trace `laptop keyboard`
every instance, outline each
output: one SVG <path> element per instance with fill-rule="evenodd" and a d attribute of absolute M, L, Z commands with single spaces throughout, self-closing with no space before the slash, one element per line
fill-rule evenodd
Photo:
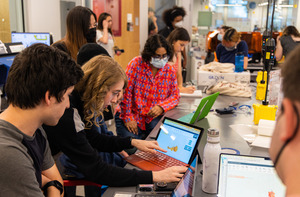
<path fill-rule="evenodd" d="M 147 152 L 138 152 L 140 153 L 136 153 L 136 157 L 137 156 L 152 163 L 156 164 L 156 165 L 161 167 L 166 168 L 174 166 L 186 166 L 187 164 L 185 163 L 168 156 L 165 155 L 159 152 L 158 152 L 155 154 Z"/>
<path fill-rule="evenodd" d="M 170 195 L 168 194 L 136 194 L 135 197 L 170 197 Z"/>
<path fill-rule="evenodd" d="M 166 194 L 136 194 L 135 197 L 151 197 L 149 196 L 154 197 L 152 196 L 157 197 L 155 196 L 160 197 L 170 197 L 169 193 L 168 195 Z"/>

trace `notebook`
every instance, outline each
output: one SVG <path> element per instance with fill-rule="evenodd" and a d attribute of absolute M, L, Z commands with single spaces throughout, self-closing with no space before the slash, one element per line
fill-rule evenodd
<path fill-rule="evenodd" d="M 193 124 L 198 121 L 206 117 L 210 111 L 219 94 L 219 92 L 217 92 L 202 99 L 198 106 L 196 111 L 195 112 L 182 117 L 179 120 L 186 122 L 188 122 L 191 124 Z"/>
<path fill-rule="evenodd" d="M 277 175 L 274 167 L 272 162 L 269 158 L 265 157 L 251 156 L 241 155 L 223 154 L 223 152 L 220 156 L 219 166 L 218 189 L 218 197 L 241 197 L 239 196 L 247 197 L 264 197 L 268 196 L 285 197 L 285 187 Z"/>
<path fill-rule="evenodd" d="M 155 193 L 157 194 L 149 193 L 125 193 L 119 192 L 115 193 L 114 197 L 140 197 L 153 197 L 157 196 L 160 197 L 164 196 L 169 197 L 190 196 L 194 196 L 195 190 L 196 175 L 195 172 L 197 172 L 197 164 L 198 157 L 195 157 L 195 158 L 182 178 L 178 183 L 176 187 L 172 192 L 171 194 L 163 194 Z"/>
<path fill-rule="evenodd" d="M 197 148 L 204 130 L 204 129 L 181 121 L 165 117 L 162 122 L 160 128 L 156 137 L 156 141 L 158 142 L 159 146 L 168 151 L 165 153 L 158 150 L 156 154 L 143 152 L 142 151 L 134 154 L 126 158 L 126 161 L 144 170 L 149 170 L 156 171 L 164 169 L 173 166 L 188 166 L 192 161 L 196 154 Z"/>

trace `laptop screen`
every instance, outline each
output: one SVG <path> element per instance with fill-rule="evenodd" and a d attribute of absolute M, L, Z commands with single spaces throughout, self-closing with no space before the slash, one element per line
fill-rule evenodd
<path fill-rule="evenodd" d="M 219 175 L 218 188 L 218 196 L 223 197 L 251 197 L 255 196 L 260 197 L 268 196 L 285 197 L 285 187 L 277 175 L 274 167 L 272 162 L 269 158 L 263 157 L 247 156 L 239 155 L 221 154 L 220 157 Z"/>
<path fill-rule="evenodd" d="M 163 154 L 165 154 L 176 159 L 188 164 L 196 149 L 200 139 L 202 132 L 201 128 L 178 121 L 173 120 L 168 118 L 165 118 L 160 128 L 160 130 L 156 140 L 159 144 L 159 146 L 168 152 Z"/>
<path fill-rule="evenodd" d="M 196 156 L 185 174 L 176 187 L 171 196 L 173 197 L 184 196 L 194 196 L 195 185 L 195 181 L 196 177 L 195 173 L 197 170 L 197 156 Z"/>
<path fill-rule="evenodd" d="M 20 32 L 12 32 L 11 34 L 12 42 L 22 42 L 25 47 L 31 46 L 32 44 L 37 43 L 42 43 L 47 45 L 50 46 L 50 33 L 38 33 Z"/>
<path fill-rule="evenodd" d="M 16 53 L 12 54 L 4 54 L 0 55 L 0 64 L 3 64 L 10 68 L 16 55 L 18 54 Z"/>

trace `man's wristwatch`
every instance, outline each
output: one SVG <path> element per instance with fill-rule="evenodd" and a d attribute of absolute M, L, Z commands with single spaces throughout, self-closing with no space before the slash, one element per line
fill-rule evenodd
<path fill-rule="evenodd" d="M 47 191 L 48 187 L 53 186 L 57 188 L 60 192 L 61 195 L 63 192 L 63 186 L 59 181 L 55 180 L 52 181 L 50 181 L 47 183 L 45 185 L 42 189 L 44 191 L 44 195 L 47 196 Z"/>
<path fill-rule="evenodd" d="M 132 144 L 132 140 L 135 138 L 131 137 L 129 138 L 130 140 L 130 144 L 133 148 Z"/>

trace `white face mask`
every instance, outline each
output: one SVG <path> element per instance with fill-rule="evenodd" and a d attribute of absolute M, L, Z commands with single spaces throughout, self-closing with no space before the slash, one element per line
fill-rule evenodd
<path fill-rule="evenodd" d="M 174 24 L 176 25 L 174 26 L 178 27 L 182 27 L 183 25 L 183 21 L 181 21 Z"/>
<path fill-rule="evenodd" d="M 151 57 L 151 59 L 150 64 L 151 64 L 156 68 L 160 69 L 164 67 L 168 61 L 168 57 L 161 59 L 159 59 Z"/>

